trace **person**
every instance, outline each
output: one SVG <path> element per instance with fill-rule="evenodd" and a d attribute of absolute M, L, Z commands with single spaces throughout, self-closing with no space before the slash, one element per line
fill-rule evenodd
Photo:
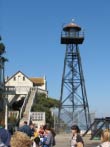
<path fill-rule="evenodd" d="M 31 122 L 29 126 L 31 130 L 31 137 L 35 136 L 34 135 L 35 129 L 35 124 L 34 124 Z"/>
<path fill-rule="evenodd" d="M 8 146 L 9 147 L 10 145 L 11 133 L 10 135 L 9 131 L 4 128 L 5 127 L 4 122 L 3 120 L 0 120 L 0 136 L 1 142 Z"/>
<path fill-rule="evenodd" d="M 11 147 L 31 147 L 32 145 L 32 141 L 29 136 L 25 133 L 18 131 L 17 131 L 12 135 L 10 143 Z"/>
<path fill-rule="evenodd" d="M 46 147 L 53 147 L 53 135 L 51 131 L 51 127 L 50 124 L 46 124 L 45 126 L 44 124 L 44 128 L 45 132 L 44 134 L 43 145 L 41 146 Z"/>
<path fill-rule="evenodd" d="M 108 129 L 104 129 L 106 130 L 102 131 L 101 137 L 101 141 L 102 143 L 96 147 L 110 147 L 110 130 Z"/>
<path fill-rule="evenodd" d="M 57 145 L 56 144 L 56 139 L 55 138 L 56 134 L 54 129 L 51 129 L 51 132 L 53 136 L 53 146 Z"/>
<path fill-rule="evenodd" d="M 22 122 L 20 123 L 20 127 L 19 127 L 18 131 L 26 133 L 30 138 L 32 135 L 32 130 L 28 124 L 27 126 L 27 121 Z"/>
<path fill-rule="evenodd" d="M 44 134 L 44 127 L 45 126 L 41 125 L 38 131 L 39 136 L 42 138 Z"/>
<path fill-rule="evenodd" d="M 0 147 L 9 147 L 5 145 L 1 140 L 0 138 Z"/>
<path fill-rule="evenodd" d="M 81 136 L 80 135 L 80 130 L 78 126 L 77 125 L 73 125 L 71 128 L 72 132 L 71 145 L 71 147 L 84 147 L 84 142 Z"/>
<path fill-rule="evenodd" d="M 38 136 L 34 138 L 33 142 L 33 146 L 31 147 L 39 147 L 40 145 L 40 138 Z"/>
<path fill-rule="evenodd" d="M 35 138 L 39 136 L 38 131 L 37 125 L 34 129 L 34 136 Z"/>

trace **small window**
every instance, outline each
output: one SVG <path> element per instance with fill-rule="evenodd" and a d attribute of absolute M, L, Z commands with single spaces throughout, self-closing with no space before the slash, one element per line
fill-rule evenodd
<path fill-rule="evenodd" d="M 16 77 L 14 77 L 13 80 L 16 81 Z"/>
<path fill-rule="evenodd" d="M 25 77 L 23 75 L 23 81 L 25 81 Z"/>

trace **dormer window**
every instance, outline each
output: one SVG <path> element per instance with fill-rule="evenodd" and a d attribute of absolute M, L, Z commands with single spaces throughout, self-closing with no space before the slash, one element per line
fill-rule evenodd
<path fill-rule="evenodd" d="M 25 81 L 25 77 L 23 75 L 23 81 Z"/>
<path fill-rule="evenodd" d="M 16 81 L 16 77 L 14 77 L 13 80 Z"/>

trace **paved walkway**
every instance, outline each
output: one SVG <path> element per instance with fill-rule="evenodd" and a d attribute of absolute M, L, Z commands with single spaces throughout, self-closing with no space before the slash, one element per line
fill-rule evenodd
<path fill-rule="evenodd" d="M 71 134 L 59 134 L 57 135 L 56 136 L 56 146 L 54 147 L 70 147 L 70 144 Z M 85 143 L 85 147 L 96 147 L 100 142 L 100 140 L 90 140 L 90 136 L 85 136 L 87 137 L 83 137 L 83 139 Z"/>

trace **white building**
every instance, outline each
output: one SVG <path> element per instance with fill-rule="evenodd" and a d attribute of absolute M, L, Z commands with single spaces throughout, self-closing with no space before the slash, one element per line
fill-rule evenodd
<path fill-rule="evenodd" d="M 45 77 L 29 77 L 25 75 L 25 74 L 20 71 L 17 72 L 13 75 L 12 76 L 7 78 L 5 84 L 5 88 L 6 86 L 7 91 L 9 91 L 10 91 L 13 89 L 14 93 L 13 94 L 10 92 L 11 93 L 8 92 L 8 98 L 9 103 L 11 104 L 15 101 L 21 99 L 21 97 L 25 97 L 28 93 L 30 89 L 30 88 L 35 87 L 39 88 L 39 91 L 46 94 L 46 95 L 48 94 L 47 89 L 47 82 Z"/>

